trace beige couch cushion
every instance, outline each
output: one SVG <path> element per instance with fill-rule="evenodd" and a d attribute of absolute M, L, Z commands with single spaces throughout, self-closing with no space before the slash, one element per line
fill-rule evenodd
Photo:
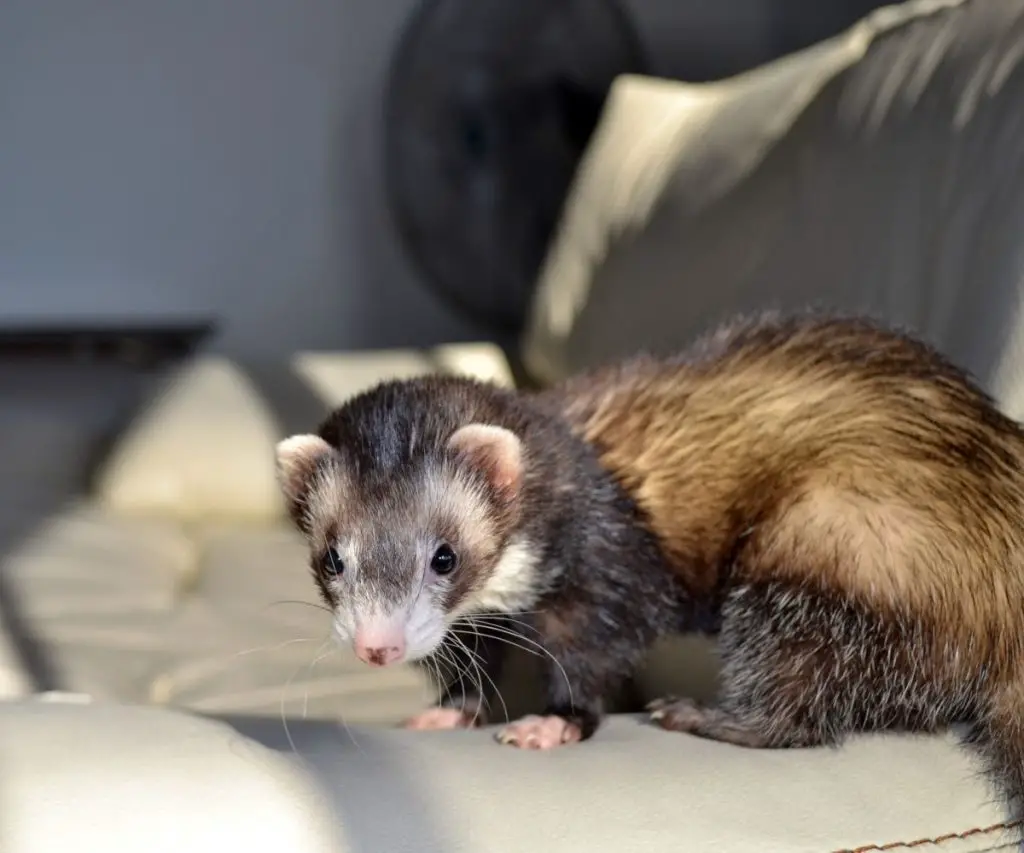
<path fill-rule="evenodd" d="M 36 645 L 56 681 L 52 687 L 110 701 L 177 706 L 206 712 L 337 719 L 392 724 L 428 703 L 430 696 L 418 672 L 408 668 L 374 671 L 328 641 L 330 622 L 316 605 L 315 589 L 308 576 L 305 546 L 284 522 L 273 525 L 231 523 L 184 526 L 173 519 L 128 518 L 86 504 L 74 505 L 46 522 L 3 558 L 2 571 Z"/>
<path fill-rule="evenodd" d="M 293 732 L 298 753 L 333 790 L 338 814 L 355 851 L 429 851 L 435 853 L 506 853 L 535 850 L 556 853 L 667 853 L 671 851 L 741 853 L 838 853 L 912 850 L 957 853 L 1014 849 L 1003 825 L 1006 817 L 977 775 L 977 768 L 950 738 L 865 737 L 853 740 L 842 750 L 751 750 L 660 731 L 630 716 L 611 719 L 591 741 L 547 753 L 523 752 L 494 744 L 490 732 L 416 733 L 355 729 L 348 733 L 326 726 Z"/>
<path fill-rule="evenodd" d="M 242 367 L 220 356 L 197 357 L 178 370 L 120 439 L 97 476 L 96 499 L 111 512 L 127 515 L 152 515 L 192 522 L 221 518 L 259 522 L 278 521 L 284 514 L 275 480 L 273 446 L 283 433 L 271 410 Z M 500 349 L 488 344 L 447 345 L 433 350 L 404 350 L 357 353 L 298 353 L 291 367 L 323 404 L 323 413 L 351 395 L 385 379 L 413 376 L 435 371 L 465 374 L 492 381 L 511 383 L 510 370 Z"/>
<path fill-rule="evenodd" d="M 638 349 L 676 350 L 728 314 L 772 307 L 791 310 L 811 305 L 851 312 L 867 312 L 913 328 L 978 377 L 1013 416 L 1024 414 L 1024 287 L 1024 262 L 1018 224 L 1024 216 L 1023 149 L 1017 144 L 1019 105 L 1024 94 L 1024 8 L 1020 3 L 985 0 L 912 0 L 879 10 L 834 38 L 740 76 L 702 85 L 631 76 L 617 80 L 578 174 L 540 279 L 522 353 L 527 369 L 543 383 Z"/>
<path fill-rule="evenodd" d="M 119 441 L 97 479 L 96 497 L 108 509 L 116 513 L 160 515 L 187 521 L 226 515 L 263 521 L 279 518 L 281 511 L 271 450 L 278 435 L 272 416 L 238 367 L 222 357 L 204 356 L 188 363 L 172 376 L 163 390 L 139 416 Z"/>
<path fill-rule="evenodd" d="M 6 853 L 182 853 L 225 853 L 230 850 L 334 853 L 344 851 L 332 807 L 311 779 L 285 757 L 241 736 L 224 724 L 180 714 L 115 706 L 94 707 L 36 702 L 0 705 L 0 848 Z"/>
<path fill-rule="evenodd" d="M 660 731 L 629 717 L 615 717 L 589 742 L 548 753 L 522 752 L 495 744 L 489 732 L 418 733 L 295 722 L 290 744 L 281 732 L 241 722 L 234 729 L 170 712 L 123 707 L 28 704 L 0 707 L 0 800 L 4 805 L 0 846 L 6 853 L 169 851 L 286 850 L 301 853 L 516 853 L 520 851 L 658 853 L 677 851 L 745 853 L 837 853 L 912 850 L 960 853 L 1013 849 L 1002 811 L 993 805 L 972 764 L 950 738 L 864 737 L 839 750 L 750 750 Z M 258 742 L 279 748 L 277 756 Z"/>

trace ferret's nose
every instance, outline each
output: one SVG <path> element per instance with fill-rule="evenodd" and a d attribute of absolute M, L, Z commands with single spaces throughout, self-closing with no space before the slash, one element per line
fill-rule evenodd
<path fill-rule="evenodd" d="M 405 641 L 401 633 L 396 631 L 374 631 L 360 628 L 356 633 L 354 644 L 355 653 L 360 660 L 372 666 L 385 666 L 401 660 L 405 653 Z"/>

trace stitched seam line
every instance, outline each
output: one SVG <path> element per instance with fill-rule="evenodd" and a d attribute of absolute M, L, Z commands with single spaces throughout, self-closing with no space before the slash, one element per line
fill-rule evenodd
<path fill-rule="evenodd" d="M 911 841 L 901 841 L 888 843 L 880 845 L 868 845 L 855 848 L 845 848 L 833 851 L 831 853 L 883 853 L 887 851 L 912 849 L 926 845 L 939 845 L 952 841 L 963 840 L 1021 827 L 1024 821 L 1016 820 L 983 827 L 978 827 L 959 833 L 952 833 L 931 838 L 924 838 Z"/>

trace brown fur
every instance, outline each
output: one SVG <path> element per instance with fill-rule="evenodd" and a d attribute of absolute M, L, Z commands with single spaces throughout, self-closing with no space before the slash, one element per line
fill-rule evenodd
<path fill-rule="evenodd" d="M 681 629 L 715 632 L 722 662 L 719 696 L 712 707 L 668 696 L 651 705 L 651 718 L 663 727 L 748 747 L 802 747 L 837 744 L 850 732 L 887 730 L 934 731 L 956 721 L 971 723 L 969 738 L 983 758 L 999 793 L 1019 817 L 1024 811 L 1024 433 L 970 378 L 921 341 L 860 319 L 768 316 L 737 321 L 715 332 L 676 359 L 638 358 L 573 379 L 539 397 L 561 413 L 639 508 L 639 524 L 656 536 L 666 567 L 695 608 Z"/>
<path fill-rule="evenodd" d="M 1024 598 L 1024 433 L 954 368 L 915 341 L 857 320 L 802 321 L 792 320 L 744 325 L 716 335 L 692 363 L 638 359 L 565 385 L 565 411 L 585 439 L 600 448 L 600 460 L 621 479 L 643 511 L 675 568 L 693 590 L 709 594 L 721 583 L 720 571 L 733 570 L 732 582 L 808 584 L 882 612 L 911 613 L 941 628 L 945 639 L 963 645 L 958 665 L 973 671 L 984 664 L 1009 677 L 1020 657 Z"/>

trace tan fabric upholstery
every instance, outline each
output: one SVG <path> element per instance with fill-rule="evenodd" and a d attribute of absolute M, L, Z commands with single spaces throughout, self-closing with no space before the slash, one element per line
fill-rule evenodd
<path fill-rule="evenodd" d="M 0 705 L 0 846 L 4 853 L 115 853 L 225 853 L 230 850 L 286 850 L 295 853 L 341 853 L 344 849 L 330 802 L 302 770 L 279 754 L 241 737 L 225 725 L 180 714 L 115 706 L 101 707 L 33 702 Z"/>
<path fill-rule="evenodd" d="M 490 732 L 425 734 L 356 729 L 350 735 L 327 728 L 296 738 L 297 751 L 334 787 L 339 813 L 356 850 L 472 851 L 478 853 L 537 850 L 654 853 L 669 851 L 727 851 L 731 853 L 869 853 L 873 844 L 893 850 L 974 851 L 1009 850 L 1010 838 L 998 826 L 1005 820 L 972 766 L 947 738 L 872 737 L 851 742 L 842 750 L 751 751 L 657 730 L 627 716 L 615 717 L 591 742 L 552 753 L 521 752 L 495 745 Z"/>
<path fill-rule="evenodd" d="M 295 722 L 290 744 L 281 732 L 239 722 L 236 729 L 170 712 L 119 706 L 0 705 L 0 800 L 0 848 L 7 853 L 133 853 L 137 850 L 212 853 L 233 849 L 286 850 L 296 853 L 504 853 L 513 851 L 662 853 L 676 850 L 739 853 L 835 853 L 839 851 L 912 850 L 961 853 L 1012 849 L 1000 810 L 993 806 L 972 765 L 948 738 L 871 737 L 855 740 L 841 750 L 751 751 L 660 731 L 627 717 L 614 718 L 592 741 L 553 753 L 522 752 L 495 744 L 489 732 L 413 733 Z M 255 738 L 281 750 L 275 756 Z"/>
<path fill-rule="evenodd" d="M 140 416 L 120 441 L 98 477 L 97 499 L 111 511 L 124 514 L 146 514 L 192 520 L 224 515 L 263 521 L 280 517 L 281 508 L 274 476 L 274 456 L 266 454 L 276 438 L 276 426 L 269 411 L 254 394 L 244 375 L 226 359 L 210 356 L 189 362 L 168 381 L 166 388 Z"/>

